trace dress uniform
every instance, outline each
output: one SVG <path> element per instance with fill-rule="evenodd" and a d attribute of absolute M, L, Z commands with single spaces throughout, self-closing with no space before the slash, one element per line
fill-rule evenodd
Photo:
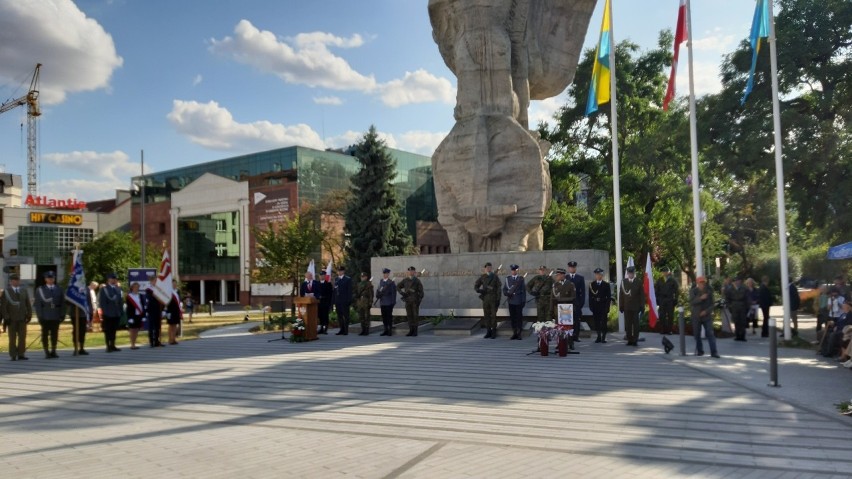
<path fill-rule="evenodd" d="M 45 284 L 35 289 L 34 307 L 38 321 L 41 327 L 41 340 L 46 359 L 58 358 L 56 351 L 59 327 L 66 314 L 64 293 L 55 283 L 55 274 L 52 270 L 44 273 Z"/>
<path fill-rule="evenodd" d="M 373 299 L 374 290 L 367 273 L 361 272 L 361 281 L 356 285 L 355 292 L 355 305 L 357 313 L 359 317 L 361 328 L 359 335 L 364 336 L 369 335 L 370 323 L 370 310 Z"/>
<path fill-rule="evenodd" d="M 496 315 L 500 300 L 500 295 L 501 285 L 499 277 L 492 271 L 492 264 L 489 262 L 484 265 L 484 272 L 477 280 L 475 284 L 475 289 L 482 301 L 483 313 L 484 320 L 487 331 L 484 338 L 496 339 L 497 335 L 497 322 Z"/>
<path fill-rule="evenodd" d="M 153 289 L 156 283 L 156 278 L 152 278 L 148 288 L 145 293 L 145 298 L 144 303 L 146 319 L 148 328 L 149 344 L 151 348 L 164 347 L 160 341 L 163 313 L 163 309 L 162 305 L 154 294 Z"/>
<path fill-rule="evenodd" d="M 679 286 L 677 282 L 673 277 L 671 269 L 667 267 L 663 270 L 665 278 L 659 282 L 655 288 L 656 296 L 663 335 L 673 334 L 674 311 L 679 295 Z"/>
<path fill-rule="evenodd" d="M 553 318 L 558 324 L 558 304 L 574 304 L 576 297 L 576 288 L 573 282 L 566 278 L 566 270 L 559 267 L 556 271 L 556 277 L 552 289 L 552 300 Z M 576 309 L 574 312 L 574 320 L 573 329 L 576 330 L 578 326 L 577 315 Z M 569 338 L 569 345 L 573 350 L 573 333 Z"/>
<path fill-rule="evenodd" d="M 3 316 L 9 338 L 9 353 L 11 360 L 28 360 L 25 355 L 27 326 L 32 317 L 32 308 L 27 289 L 19 285 L 20 277 L 16 274 L 10 274 L 9 279 L 10 285 L 4 292 L 2 304 Z"/>
<path fill-rule="evenodd" d="M 338 276 L 334 284 L 334 302 L 339 324 L 339 330 L 337 335 L 348 335 L 349 324 L 350 320 L 350 308 L 352 301 L 352 280 L 345 273 L 345 267 L 342 266 L 338 268 Z"/>
<path fill-rule="evenodd" d="M 627 268 L 627 278 L 621 279 L 621 290 L 619 294 L 619 310 L 624 313 L 626 330 L 627 345 L 632 346 L 638 346 L 639 330 L 639 315 L 644 309 L 643 284 L 635 278 L 635 267 L 632 266 Z"/>
<path fill-rule="evenodd" d="M 542 322 L 548 321 L 551 317 L 551 297 L 553 281 L 550 275 L 546 273 L 547 269 L 546 266 L 540 266 L 539 270 L 539 274 L 532 278 L 527 284 L 527 288 L 530 294 L 536 299 L 537 315 L 537 321 Z"/>
<path fill-rule="evenodd" d="M 580 342 L 579 335 L 581 328 L 581 324 L 583 316 L 583 308 L 585 304 L 586 297 L 585 284 L 585 280 L 583 276 L 576 273 L 577 261 L 569 261 L 566 278 L 574 284 L 575 288 L 574 312 L 575 324 L 574 322 L 573 337 L 574 341 Z"/>
<path fill-rule="evenodd" d="M 334 294 L 334 289 L 329 275 L 321 274 L 319 285 L 319 292 L 316 297 L 319 299 L 318 312 L 318 316 L 320 331 L 317 333 L 327 335 L 330 316 L 330 312 L 332 307 Z"/>
<path fill-rule="evenodd" d="M 519 266 L 514 264 L 510 266 L 512 274 L 506 278 L 506 281 L 503 287 L 503 293 L 507 298 L 509 309 L 511 323 L 513 330 L 513 334 L 510 340 L 521 340 L 523 331 L 523 309 L 526 302 L 526 291 L 525 282 L 523 276 L 518 275 Z"/>
<path fill-rule="evenodd" d="M 424 296 L 424 292 L 422 283 L 416 275 L 416 269 L 411 265 L 408 269 L 408 276 L 402 280 L 397 284 L 397 288 L 405 305 L 407 318 L 409 326 L 409 333 L 405 336 L 417 336 L 419 324 L 419 306 Z"/>
<path fill-rule="evenodd" d="M 114 352 L 121 350 L 115 346 L 116 334 L 119 325 L 124 303 L 121 289 L 117 285 L 117 278 L 115 274 L 107 275 L 108 283 L 100 290 L 98 298 L 99 306 L 103 313 L 102 326 L 104 332 L 107 352 Z"/>
<path fill-rule="evenodd" d="M 600 268 L 594 269 L 595 280 L 589 283 L 589 305 L 593 315 L 594 324 L 597 335 L 596 343 L 606 343 L 606 337 L 608 330 L 608 318 L 612 297 L 610 283 L 602 280 L 604 270 Z"/>
<path fill-rule="evenodd" d="M 742 283 L 742 278 L 737 277 L 732 285 L 724 291 L 725 300 L 735 325 L 735 341 L 747 341 L 746 337 L 746 333 L 748 325 L 747 313 L 749 308 L 749 293 L 746 287 Z"/>
<path fill-rule="evenodd" d="M 395 282 L 389 276 L 392 270 L 385 268 L 383 270 L 383 277 L 380 281 L 376 293 L 376 298 L 379 302 L 384 330 L 381 336 L 391 336 L 393 329 L 393 309 L 396 303 L 397 291 Z"/>

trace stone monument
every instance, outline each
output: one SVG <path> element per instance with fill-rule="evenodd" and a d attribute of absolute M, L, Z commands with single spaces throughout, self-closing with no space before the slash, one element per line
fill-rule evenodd
<path fill-rule="evenodd" d="M 527 113 L 530 99 L 541 100 L 560 94 L 572 82 L 590 19 L 597 0 L 429 0 L 428 8 L 434 37 L 445 62 L 457 77 L 457 99 L 454 115 L 456 124 L 437 149 L 432 158 L 439 222 L 447 230 L 452 253 L 491 251 L 539 251 L 543 249 L 542 220 L 551 200 L 551 180 L 545 156 L 551 146 L 529 128 Z"/>

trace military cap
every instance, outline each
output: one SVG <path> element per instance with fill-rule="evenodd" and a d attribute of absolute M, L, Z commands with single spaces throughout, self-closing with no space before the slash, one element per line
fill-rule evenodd
<path fill-rule="evenodd" d="M 557 268 L 555 271 L 556 274 L 565 274 L 568 272 L 563 268 Z"/>
<path fill-rule="evenodd" d="M 662 271 L 666 273 L 672 273 L 672 269 L 668 266 L 662 268 Z"/>
<path fill-rule="evenodd" d="M 513 265 L 510 265 L 510 269 L 514 271 L 519 269 L 519 265 L 515 264 L 511 264 Z"/>
<path fill-rule="evenodd" d="M 489 262 L 488 262 L 484 264 L 484 267 L 492 267 L 492 264 Z"/>
<path fill-rule="evenodd" d="M 594 271 L 595 274 L 601 274 L 605 271 L 601 268 L 596 268 Z"/>
<path fill-rule="evenodd" d="M 539 266 L 539 270 L 545 270 L 548 268 L 544 265 L 540 265 L 542 266 Z"/>
<path fill-rule="evenodd" d="M 416 271 L 415 267 L 413 266 L 409 266 L 407 270 L 410 271 Z"/>
<path fill-rule="evenodd" d="M 106 276 L 107 279 L 117 279 L 117 275 L 114 273 L 108 273 Z"/>
<path fill-rule="evenodd" d="M 345 271 L 346 269 L 344 265 L 339 265 L 337 268 L 338 271 Z"/>
<path fill-rule="evenodd" d="M 629 266 L 628 268 L 627 266 L 626 272 L 631 273 L 635 273 L 636 270 L 634 266 Z"/>
<path fill-rule="evenodd" d="M 9 275 L 9 280 L 20 280 L 20 278 L 19 274 L 15 273 L 13 273 Z"/>
<path fill-rule="evenodd" d="M 361 272 L 360 276 L 363 277 L 368 277 L 368 273 L 366 272 Z"/>
<path fill-rule="evenodd" d="M 387 274 L 391 273 L 391 270 L 387 268 L 385 268 L 381 271 L 385 274 Z"/>
<path fill-rule="evenodd" d="M 577 267 L 578 263 L 577 262 L 572 260 L 567 263 L 567 266 L 572 267 Z"/>
<path fill-rule="evenodd" d="M 43 275 L 44 278 L 54 278 L 56 277 L 54 272 L 51 269 L 50 271 L 46 271 Z"/>

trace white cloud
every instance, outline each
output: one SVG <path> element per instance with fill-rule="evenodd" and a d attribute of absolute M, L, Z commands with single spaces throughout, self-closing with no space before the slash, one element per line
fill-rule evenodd
<path fill-rule="evenodd" d="M 721 28 L 717 28 L 713 30 L 706 32 L 705 36 L 693 39 L 693 47 L 694 51 L 709 52 L 721 54 L 729 52 L 733 50 L 742 37 L 742 33 L 739 34 L 727 33 Z"/>
<path fill-rule="evenodd" d="M 381 86 L 381 98 L 384 104 L 395 108 L 403 105 L 416 103 L 439 102 L 451 104 L 455 102 L 455 90 L 449 80 L 433 75 L 422 69 L 412 72 L 406 72 L 402 79 L 393 80 Z"/>
<path fill-rule="evenodd" d="M 313 100 L 315 104 L 324 105 L 339 106 L 343 104 L 343 100 L 341 98 L 334 96 L 322 96 L 318 97 L 314 97 Z"/>
<path fill-rule="evenodd" d="M 364 40 L 358 35 L 346 39 L 328 33 L 318 32 L 300 34 L 289 42 L 280 40 L 273 32 L 260 30 L 247 20 L 241 20 L 235 27 L 233 37 L 228 36 L 220 40 L 212 39 L 210 48 L 212 52 L 230 57 L 238 62 L 249 65 L 261 71 L 274 74 L 286 82 L 336 90 L 372 91 L 377 86 L 374 77 L 360 74 L 351 67 L 347 61 L 331 52 L 329 46 L 348 48 L 360 46 Z"/>
<path fill-rule="evenodd" d="M 70 0 L 33 0 L 27 1 L 5 0 L 0 2 L 0 56 L 0 82 L 7 83 L 20 80 L 22 74 L 33 69 L 37 61 L 44 65 L 40 81 L 40 99 L 45 104 L 55 104 L 64 101 L 68 93 L 87 91 L 108 88 L 113 71 L 123 65 L 123 59 L 118 55 L 112 38 L 96 20 L 89 18 Z"/>
<path fill-rule="evenodd" d="M 554 97 L 539 101 L 534 100 L 530 102 L 530 106 L 528 112 L 529 128 L 535 130 L 541 121 L 548 124 L 553 124 L 554 120 L 554 116 L 564 104 L 565 100 L 564 96 L 560 94 Z"/>
<path fill-rule="evenodd" d="M 205 103 L 190 101 L 174 100 L 172 111 L 166 116 L 179 133 L 186 136 L 193 142 L 210 149 L 232 151 L 255 151 L 295 145 L 321 149 L 325 146 L 321 138 L 310 126 L 303 124 L 289 126 L 264 120 L 247 123 L 240 123 L 235 120 L 229 110 L 212 101 Z"/>
<path fill-rule="evenodd" d="M 359 142 L 364 136 L 365 132 L 349 130 L 337 136 L 330 137 L 326 139 L 326 144 L 328 148 L 341 148 L 349 146 Z M 384 141 L 389 148 L 396 148 L 398 147 L 396 138 L 391 134 L 379 131 L 377 136 Z"/>
<path fill-rule="evenodd" d="M 64 153 L 51 153 L 42 155 L 43 163 L 49 165 L 52 174 L 64 178 L 59 180 L 49 180 L 41 182 L 39 189 L 40 194 L 59 198 L 72 197 L 87 201 L 113 198 L 116 189 L 125 189 L 129 187 L 131 177 L 141 174 L 140 164 L 131 160 L 125 152 L 118 150 L 111 152 L 75 151 Z"/>
<path fill-rule="evenodd" d="M 203 79 L 203 77 L 201 74 L 197 74 L 194 78 L 192 84 L 193 88 L 195 86 L 197 86 L 202 83 Z"/>
<path fill-rule="evenodd" d="M 447 135 L 447 132 L 409 131 L 399 135 L 398 148 L 403 150 L 430 156 L 434 153 L 435 150 Z"/>
<path fill-rule="evenodd" d="M 695 95 L 699 96 L 721 92 L 722 87 L 719 68 L 718 64 L 709 62 L 695 61 L 693 65 L 694 69 Z M 686 96 L 689 94 L 688 73 L 687 61 L 681 61 L 678 70 L 676 81 L 676 94 L 679 96 Z"/>

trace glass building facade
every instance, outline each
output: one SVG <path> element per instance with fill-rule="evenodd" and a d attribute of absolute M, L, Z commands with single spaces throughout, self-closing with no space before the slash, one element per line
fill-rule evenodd
<path fill-rule="evenodd" d="M 76 244 L 83 244 L 93 241 L 94 231 L 88 228 L 74 228 L 50 226 L 20 226 L 18 233 L 18 255 L 33 258 L 36 265 L 53 265 L 57 258 L 67 258 L 74 249 Z"/>

